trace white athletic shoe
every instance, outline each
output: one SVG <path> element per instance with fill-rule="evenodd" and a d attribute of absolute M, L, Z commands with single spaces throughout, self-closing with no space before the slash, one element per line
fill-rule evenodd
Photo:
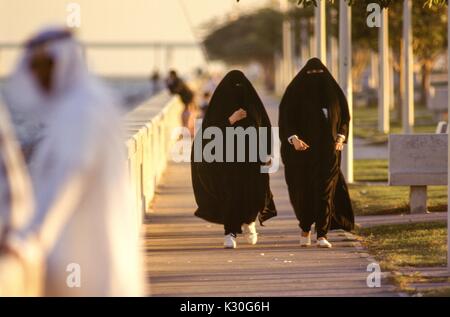
<path fill-rule="evenodd" d="M 247 240 L 248 243 L 252 245 L 254 245 L 257 243 L 258 239 L 258 234 L 256 230 L 256 226 L 255 222 L 250 223 L 252 224 L 243 224 L 243 231 Z"/>
<path fill-rule="evenodd" d="M 322 248 L 332 248 L 332 244 L 326 239 L 325 238 L 321 238 L 317 240 L 317 247 Z"/>
<path fill-rule="evenodd" d="M 308 236 L 303 236 L 303 231 L 300 237 L 300 243 L 301 247 L 310 247 L 311 245 L 311 232 L 308 233 Z"/>
<path fill-rule="evenodd" d="M 236 242 L 236 238 L 233 234 L 229 234 L 225 236 L 224 243 L 224 248 L 229 249 L 235 249 L 237 245 Z"/>

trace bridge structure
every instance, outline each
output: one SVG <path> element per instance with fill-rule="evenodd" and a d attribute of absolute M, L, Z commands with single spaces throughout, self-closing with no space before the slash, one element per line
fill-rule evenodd
<path fill-rule="evenodd" d="M 206 61 L 208 61 L 208 57 L 203 45 L 201 42 L 185 41 L 175 41 L 171 42 L 163 41 L 138 41 L 134 42 L 112 41 L 82 41 L 80 44 L 86 56 L 91 50 L 101 51 L 107 50 L 111 51 L 130 50 L 144 50 L 153 51 L 155 62 L 162 70 L 167 71 L 173 66 L 173 54 L 178 50 L 190 50 L 199 49 L 202 53 Z M 1 53 L 5 51 L 18 50 L 22 49 L 24 44 L 19 42 L 0 42 L 0 59 L 1 57 Z M 156 52 L 162 53 L 162 57 Z"/>

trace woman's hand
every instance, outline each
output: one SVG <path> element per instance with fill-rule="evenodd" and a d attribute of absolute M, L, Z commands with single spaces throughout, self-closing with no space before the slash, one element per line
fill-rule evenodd
<path fill-rule="evenodd" d="M 336 151 L 342 151 L 344 149 L 344 145 L 343 142 L 337 142 L 335 143 Z"/>
<path fill-rule="evenodd" d="M 246 118 L 247 116 L 247 112 L 241 108 L 236 111 L 229 117 L 229 121 L 231 125 L 233 125 L 237 122 Z"/>
<path fill-rule="evenodd" d="M 335 146 L 336 151 L 342 151 L 344 148 L 344 142 L 346 139 L 345 135 L 341 134 L 338 134 L 336 139 Z"/>
<path fill-rule="evenodd" d="M 297 137 L 295 137 L 292 139 L 292 143 L 295 149 L 295 150 L 300 151 L 304 151 L 308 149 L 309 147 L 310 146 Z"/>

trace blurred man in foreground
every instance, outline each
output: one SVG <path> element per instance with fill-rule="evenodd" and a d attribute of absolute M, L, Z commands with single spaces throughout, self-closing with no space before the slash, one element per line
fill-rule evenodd
<path fill-rule="evenodd" d="M 128 199 L 124 145 L 120 108 L 107 89 L 89 73 L 84 62 L 79 44 L 68 30 L 60 28 L 51 28 L 39 33 L 27 43 L 24 55 L 12 77 L 6 92 L 9 96 L 16 94 L 36 94 L 39 99 L 27 98 L 34 103 L 30 107 L 36 107 L 47 115 L 43 137 L 31 159 L 31 173 L 36 196 L 36 207 L 32 219 L 25 229 L 12 233 L 8 239 L 14 245 L 25 244 L 29 241 L 37 241 L 46 256 L 45 296 L 142 296 L 142 275 L 137 222 Z"/>

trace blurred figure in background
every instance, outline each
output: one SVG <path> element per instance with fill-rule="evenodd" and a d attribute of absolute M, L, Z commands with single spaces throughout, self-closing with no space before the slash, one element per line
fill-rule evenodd
<path fill-rule="evenodd" d="M 89 73 L 83 59 L 79 44 L 68 30 L 61 28 L 52 28 L 39 33 L 27 43 L 25 52 L 13 77 L 20 77 L 22 81 L 16 81 L 8 87 L 10 94 L 39 94 L 38 104 L 33 101 L 48 117 L 42 140 L 32 158 L 32 179 L 36 195 L 36 208 L 32 219 L 25 229 L 13 235 L 12 241 L 38 241 L 46 257 L 45 296 L 142 296 L 142 276 L 137 222 L 128 199 L 124 149 L 120 108 L 107 89 Z M 69 267 L 79 267 L 79 284 L 71 287 L 67 284 Z"/>
<path fill-rule="evenodd" d="M 171 70 L 167 79 L 167 88 L 169 89 L 170 93 L 174 95 L 178 95 L 181 99 L 185 107 L 182 116 L 182 122 L 184 127 L 189 127 L 189 122 L 190 124 L 192 114 L 195 110 L 194 99 L 194 94 L 184 81 L 180 78 L 175 70 Z"/>
<path fill-rule="evenodd" d="M 203 87 L 203 93 L 204 91 L 200 105 L 200 113 L 199 118 L 204 118 L 211 99 L 211 97 L 217 86 L 217 84 L 216 83 L 211 75 L 207 75 L 204 80 Z"/>
<path fill-rule="evenodd" d="M 38 245 L 30 242 L 26 245 L 15 245 L 8 237 L 21 230 L 31 220 L 33 208 L 33 193 L 28 174 L 11 126 L 9 116 L 0 99 L 0 296 L 40 296 L 42 291 L 42 280 L 43 266 L 42 253 Z"/>
<path fill-rule="evenodd" d="M 203 96 L 202 100 L 200 104 L 200 118 L 204 118 L 206 114 L 206 112 L 208 108 L 211 97 L 211 93 L 209 91 L 205 91 L 203 94 Z"/>
<path fill-rule="evenodd" d="M 152 74 L 150 78 L 151 86 L 152 84 L 152 95 L 154 95 L 160 92 L 163 88 L 163 86 L 160 74 L 159 73 L 156 69 Z"/>
<path fill-rule="evenodd" d="M 212 95 L 214 91 L 217 87 L 217 83 L 213 76 L 209 75 L 205 78 L 203 88 L 204 93 L 205 92 L 209 92 L 211 96 Z"/>

